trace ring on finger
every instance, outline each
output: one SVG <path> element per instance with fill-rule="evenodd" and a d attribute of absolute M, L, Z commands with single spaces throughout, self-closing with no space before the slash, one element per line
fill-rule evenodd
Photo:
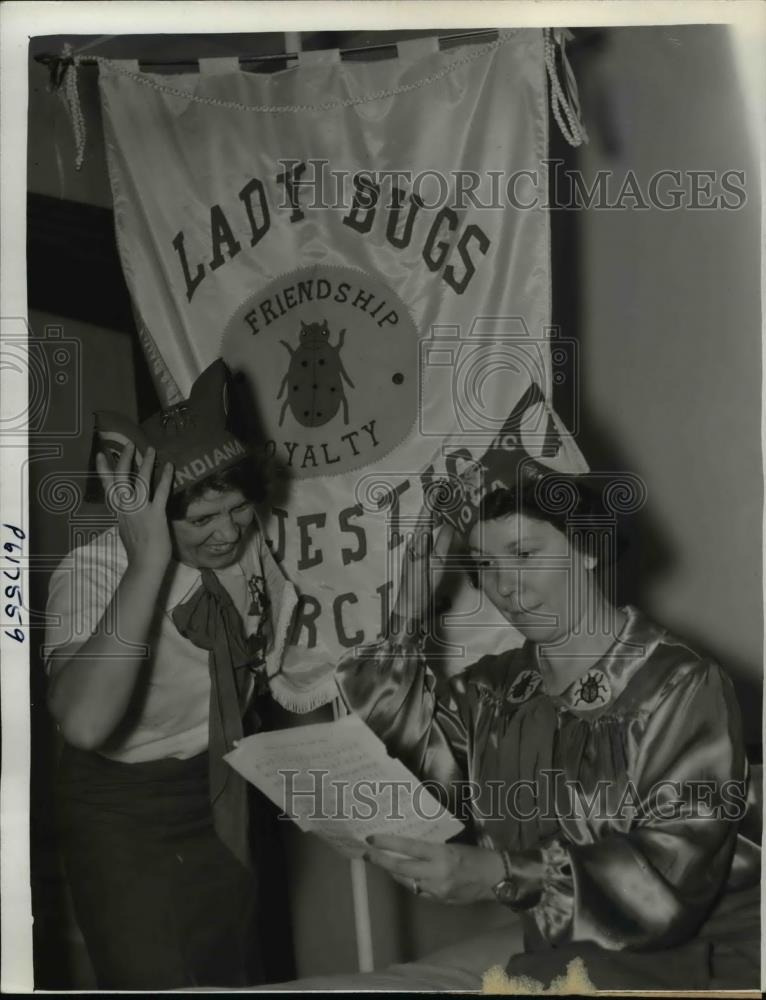
<path fill-rule="evenodd" d="M 419 883 L 417 879 L 412 878 L 412 890 L 414 895 L 419 895 L 421 892 L 421 888 Z"/>

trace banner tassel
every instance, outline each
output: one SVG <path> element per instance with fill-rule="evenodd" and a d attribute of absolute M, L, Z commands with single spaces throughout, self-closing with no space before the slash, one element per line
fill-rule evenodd
<path fill-rule="evenodd" d="M 544 48 L 544 57 L 550 84 L 551 102 L 552 112 L 563 136 L 571 146 L 576 147 L 589 140 L 582 118 L 578 92 L 575 77 L 566 54 L 566 41 L 574 36 L 567 29 L 547 28 L 543 30 Z M 556 65 L 556 51 L 557 45 L 561 53 L 561 62 L 565 78 L 566 94 L 561 86 Z"/>
<path fill-rule="evenodd" d="M 78 57 L 74 57 L 71 43 L 64 46 L 61 63 L 65 68 L 59 84 L 64 83 L 56 88 L 67 110 L 72 126 L 75 148 L 75 168 L 78 172 L 83 166 L 87 133 L 85 118 L 81 107 L 78 86 Z"/>

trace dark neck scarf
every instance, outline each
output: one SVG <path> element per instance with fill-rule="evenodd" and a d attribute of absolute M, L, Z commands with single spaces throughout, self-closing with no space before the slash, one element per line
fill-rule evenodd
<path fill-rule="evenodd" d="M 178 605 L 172 612 L 172 619 L 181 634 L 196 646 L 209 651 L 209 667 L 211 684 L 209 718 L 209 767 L 210 793 L 214 827 L 218 836 L 246 868 L 252 867 L 249 837 L 249 823 L 246 781 L 223 760 L 223 755 L 231 751 L 235 741 L 243 737 L 242 717 L 251 674 L 247 668 L 253 660 L 254 650 L 245 633 L 243 622 L 228 592 L 211 569 L 203 568 L 201 572 L 202 584 L 185 603 Z"/>

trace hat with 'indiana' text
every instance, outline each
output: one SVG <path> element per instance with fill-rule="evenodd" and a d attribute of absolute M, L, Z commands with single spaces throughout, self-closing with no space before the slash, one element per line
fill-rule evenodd
<path fill-rule="evenodd" d="M 156 413 L 139 425 L 123 415 L 112 411 L 98 411 L 95 415 L 95 430 L 99 446 L 114 468 L 126 444 L 132 442 L 136 450 L 136 458 L 140 463 L 147 448 L 151 445 L 157 451 L 153 478 L 158 479 L 166 462 L 174 465 L 173 493 L 220 472 L 244 459 L 249 453 L 248 447 L 229 427 L 229 397 L 230 373 L 225 363 L 219 358 L 198 376 L 193 385 L 188 399 Z"/>

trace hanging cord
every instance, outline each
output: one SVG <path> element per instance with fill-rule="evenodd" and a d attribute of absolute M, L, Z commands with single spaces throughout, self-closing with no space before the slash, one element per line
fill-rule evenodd
<path fill-rule="evenodd" d="M 589 140 L 582 118 L 578 92 L 575 77 L 566 54 L 566 41 L 574 36 L 567 29 L 547 28 L 543 30 L 544 46 L 544 57 L 551 88 L 551 104 L 554 117 L 565 139 L 571 146 L 576 147 Z M 566 95 L 560 83 L 556 64 L 556 54 L 557 46 L 561 54 L 561 63 L 564 74 L 566 90 Z"/>
<path fill-rule="evenodd" d="M 457 68 L 476 59 L 508 42 L 518 29 L 509 29 L 504 31 L 484 30 L 445 37 L 447 41 L 472 39 L 485 35 L 497 35 L 496 41 L 478 46 L 476 50 L 453 60 L 446 66 L 423 79 L 364 96 L 312 105 L 264 106 L 249 106 L 233 101 L 201 97 L 194 93 L 164 84 L 145 74 L 121 66 L 119 62 L 96 56 L 83 56 L 79 54 L 96 43 L 85 46 L 73 53 L 71 45 L 66 44 L 60 57 L 38 57 L 39 61 L 49 64 L 51 89 L 59 93 L 67 109 L 72 125 L 76 150 L 75 167 L 78 172 L 83 165 L 87 133 L 78 90 L 77 73 L 80 65 L 96 64 L 101 69 L 111 70 L 155 90 L 207 105 L 253 112 L 292 113 L 315 110 L 320 111 L 353 106 L 411 91 L 432 83 L 451 73 Z M 258 62 L 270 59 L 296 58 L 296 53 L 263 56 L 249 60 Z M 387 45 L 367 47 L 377 49 L 391 47 Z M 354 49 L 347 52 L 365 51 Z"/>
<path fill-rule="evenodd" d="M 582 120 L 576 81 L 566 53 L 566 39 L 573 37 L 568 30 L 545 28 L 543 32 L 545 64 L 550 82 L 552 111 L 565 140 L 574 148 L 589 140 Z M 61 59 L 51 63 L 51 87 L 59 93 L 70 117 L 75 143 L 75 167 L 78 172 L 84 163 L 87 130 L 78 89 L 78 64 L 87 57 L 73 54 L 72 46 L 67 43 L 64 47 Z M 381 94 L 370 95 L 366 98 L 336 102 L 315 106 L 310 109 L 321 110 L 341 106 L 346 106 L 412 89 L 412 83 Z M 117 67 L 112 63 L 110 67 L 156 89 L 192 99 L 201 100 L 195 95 L 159 84 Z M 310 106 L 248 108 L 233 102 L 200 99 L 205 103 L 254 111 L 292 111 L 307 110 Z M 560 49 L 567 93 L 561 88 L 556 63 L 556 47 Z M 442 70 L 415 84 L 419 86 L 432 82 L 446 73 Z M 447 68 L 447 73 L 461 63 L 471 61 L 483 51 L 457 61 Z M 492 49 L 508 39 L 508 34 L 485 48 Z M 110 65 L 110 60 L 94 57 L 100 65 Z"/>
<path fill-rule="evenodd" d="M 79 171 L 83 165 L 87 135 L 87 127 L 80 101 L 77 75 L 80 62 L 89 62 L 88 58 L 80 54 L 113 37 L 112 35 L 102 35 L 75 50 L 69 42 L 64 45 L 61 58 L 51 57 L 48 63 L 50 74 L 49 89 L 59 94 L 71 121 L 76 151 L 75 162 L 76 171 Z"/>
<path fill-rule="evenodd" d="M 82 111 L 79 94 L 77 76 L 79 57 L 73 55 L 72 46 L 68 43 L 64 46 L 62 58 L 55 71 L 51 70 L 51 86 L 60 96 L 69 115 L 73 131 L 75 147 L 75 168 L 78 172 L 83 165 L 87 135 L 85 117 Z"/>

